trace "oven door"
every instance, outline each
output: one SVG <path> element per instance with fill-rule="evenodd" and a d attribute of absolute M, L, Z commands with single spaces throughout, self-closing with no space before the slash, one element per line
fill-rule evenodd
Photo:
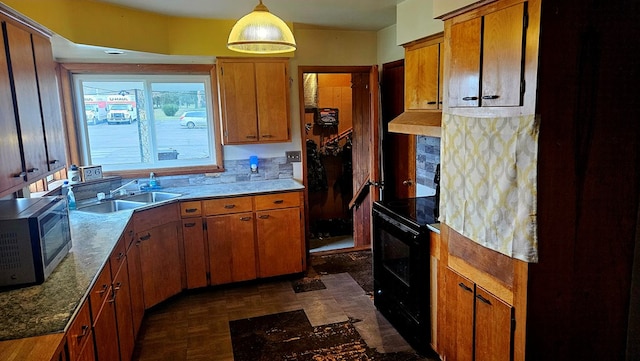
<path fill-rule="evenodd" d="M 377 307 L 401 333 L 405 330 L 405 339 L 407 334 L 421 338 L 419 342 L 430 339 L 430 326 L 429 322 L 430 304 L 429 294 L 430 286 L 430 276 L 429 271 L 430 259 L 429 234 L 423 228 L 403 222 L 396 217 L 374 208 L 373 213 L 373 248 L 374 302 Z"/>

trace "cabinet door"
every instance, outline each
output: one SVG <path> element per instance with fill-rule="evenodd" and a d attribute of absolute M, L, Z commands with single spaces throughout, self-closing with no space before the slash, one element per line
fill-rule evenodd
<path fill-rule="evenodd" d="M 282 62 L 255 63 L 256 87 L 256 92 L 258 119 L 258 133 L 260 142 L 280 142 L 289 140 L 289 89 L 287 63 Z"/>
<path fill-rule="evenodd" d="M 133 326 L 132 311 L 131 304 L 129 275 L 126 262 L 123 262 L 113 281 L 113 285 L 116 313 L 117 326 L 121 360 L 130 360 L 135 346 L 135 338 Z"/>
<path fill-rule="evenodd" d="M 62 122 L 58 83 L 55 69 L 56 65 L 49 40 L 33 34 L 33 46 L 36 68 L 38 76 L 38 83 L 44 128 L 46 142 L 48 170 L 52 172 L 62 168 L 66 166 L 65 135 Z"/>
<path fill-rule="evenodd" d="M 144 305 L 144 293 L 142 279 L 142 271 L 140 263 L 140 253 L 141 241 L 135 240 L 133 245 L 129 248 L 126 259 L 129 273 L 129 283 L 131 302 L 133 328 L 134 330 L 134 335 L 138 335 L 144 315 L 145 308 Z"/>
<path fill-rule="evenodd" d="M 446 359 L 460 361 L 469 361 L 473 360 L 474 306 L 474 283 L 449 268 L 445 268 L 445 281 L 446 297 L 445 314 L 444 351 Z"/>
<path fill-rule="evenodd" d="M 94 322 L 94 335 L 97 359 L 100 360 L 119 360 L 120 358 L 118 343 L 118 337 L 116 320 L 115 301 L 113 297 L 112 287 L 109 287 L 108 298 L 103 304 Z"/>
<path fill-rule="evenodd" d="M 207 265 L 206 260 L 207 254 L 206 241 L 202 218 L 191 218 L 182 220 L 182 231 L 184 243 L 185 264 L 187 284 L 188 289 L 203 287 L 207 286 Z"/>
<path fill-rule="evenodd" d="M 87 342 L 78 355 L 78 356 L 75 360 L 71 358 L 68 360 L 73 361 L 94 361 L 96 360 L 95 355 L 95 353 L 93 341 L 89 342 Z"/>
<path fill-rule="evenodd" d="M 508 361 L 512 359 L 513 311 L 513 307 L 500 300 L 479 286 L 476 286 L 476 307 L 475 340 L 475 361 Z"/>
<path fill-rule="evenodd" d="M 258 141 L 258 132 L 256 98 L 256 85 L 254 64 L 247 62 L 219 62 L 219 74 L 221 105 L 223 121 L 223 133 L 225 144 L 251 143 Z"/>
<path fill-rule="evenodd" d="M 172 222 L 167 224 L 155 227 L 146 231 L 139 232 L 137 236 L 140 241 L 140 263 L 141 267 L 145 309 L 147 309 L 159 303 L 180 292 L 182 288 L 180 253 L 179 247 L 178 228 L 176 222 Z"/>
<path fill-rule="evenodd" d="M 85 301 L 73 321 L 67 332 L 67 343 L 69 358 L 70 361 L 75 361 L 79 359 L 79 356 L 82 352 L 82 348 L 88 344 L 91 349 L 92 354 L 94 345 L 91 330 L 91 319 L 89 307 L 89 302 Z"/>
<path fill-rule="evenodd" d="M 28 181 L 37 180 L 48 172 L 46 149 L 44 141 L 44 133 L 40 108 L 38 86 L 30 33 L 9 23 L 5 23 L 7 40 L 15 93 L 17 109 L 20 127 L 20 137 L 22 141 L 25 167 Z"/>
<path fill-rule="evenodd" d="M 299 208 L 286 208 L 288 209 L 269 210 L 256 212 L 256 231 L 258 242 L 259 277 L 268 277 L 301 272 L 303 268 L 303 259 L 301 229 L 301 217 Z"/>
<path fill-rule="evenodd" d="M 210 274 L 211 284 L 215 285 L 254 279 L 257 277 L 256 266 L 256 258 L 253 221 L 253 212 L 242 213 L 207 217 L 207 235 L 209 250 Z"/>
<path fill-rule="evenodd" d="M 405 105 L 406 109 L 438 109 L 439 46 L 439 43 L 414 49 L 407 50 L 405 58 Z"/>
<path fill-rule="evenodd" d="M 484 16 L 482 71 L 482 106 L 522 106 L 522 97 L 521 84 L 523 76 L 524 14 L 524 2 L 489 14 Z"/>
<path fill-rule="evenodd" d="M 4 41 L 0 41 L 0 109 L 3 109 L 0 113 L 0 196 L 5 191 L 13 188 L 18 187 L 24 183 L 24 175 L 22 165 L 22 161 L 19 143 L 19 138 L 13 104 L 12 92 L 9 74 Z"/>
<path fill-rule="evenodd" d="M 479 17 L 451 25 L 450 42 L 450 67 L 448 93 L 448 101 L 450 107 L 477 107 L 480 105 L 479 96 L 480 88 L 481 34 L 482 18 Z"/>

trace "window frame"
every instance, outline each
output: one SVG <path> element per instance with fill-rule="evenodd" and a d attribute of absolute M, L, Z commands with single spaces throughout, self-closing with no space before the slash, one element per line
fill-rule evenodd
<path fill-rule="evenodd" d="M 103 172 L 105 176 L 117 175 L 125 178 L 146 177 L 151 170 L 158 175 L 171 175 L 209 173 L 224 172 L 221 136 L 220 111 L 219 107 L 216 70 L 215 64 L 127 64 L 93 63 L 60 63 L 60 75 L 65 124 L 68 142 L 68 158 L 69 164 L 81 164 L 83 151 L 80 131 L 76 118 L 76 103 L 73 92 L 73 75 L 80 74 L 94 74 L 117 75 L 123 74 L 150 75 L 206 75 L 210 77 L 211 106 L 214 117 L 212 146 L 215 151 L 214 164 L 208 165 L 161 168 L 151 168 Z"/>

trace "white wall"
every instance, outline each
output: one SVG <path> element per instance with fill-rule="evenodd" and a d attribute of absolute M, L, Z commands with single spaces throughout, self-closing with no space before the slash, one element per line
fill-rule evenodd
<path fill-rule="evenodd" d="M 405 0 L 397 5 L 396 12 L 397 37 L 396 44 L 400 45 L 429 36 L 443 31 L 444 27 L 443 22 L 438 19 L 434 19 L 433 12 L 433 2 L 438 0 Z M 442 1 L 449 1 L 447 0 L 439 0 Z"/>
<path fill-rule="evenodd" d="M 396 41 L 397 31 L 396 33 L 397 25 L 393 25 L 381 30 L 377 34 L 377 62 L 381 71 L 382 67 L 382 64 L 402 59 L 404 59 L 404 47 L 397 45 Z"/>
<path fill-rule="evenodd" d="M 438 17 L 448 13 L 459 9 L 472 4 L 480 2 L 479 0 L 433 0 L 433 16 Z"/>

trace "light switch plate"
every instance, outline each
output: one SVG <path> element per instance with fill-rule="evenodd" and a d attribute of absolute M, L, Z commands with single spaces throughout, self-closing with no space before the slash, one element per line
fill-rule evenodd
<path fill-rule="evenodd" d="M 297 162 L 301 162 L 301 152 L 299 151 L 286 151 L 285 154 L 287 163 Z"/>

